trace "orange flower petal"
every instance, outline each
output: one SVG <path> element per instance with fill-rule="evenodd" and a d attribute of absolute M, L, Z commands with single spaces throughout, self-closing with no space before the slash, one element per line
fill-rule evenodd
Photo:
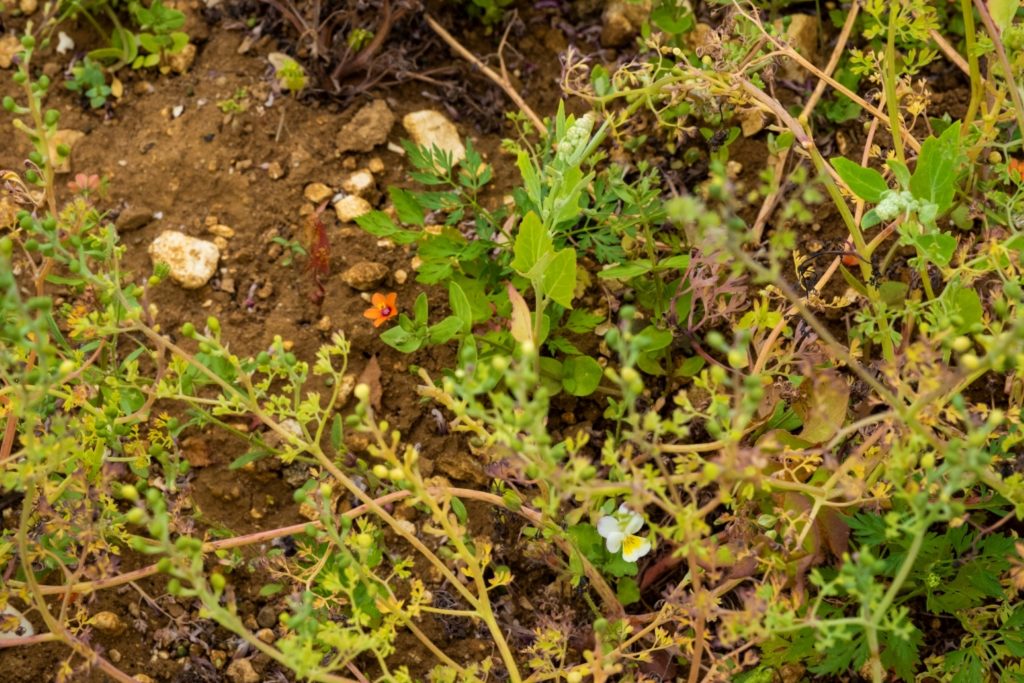
<path fill-rule="evenodd" d="M 374 293 L 371 298 L 371 302 L 373 306 L 379 308 L 385 306 L 387 301 L 385 295 L 378 293 Z"/>
<path fill-rule="evenodd" d="M 383 316 L 378 318 L 373 322 L 374 327 L 380 327 L 381 325 L 385 323 L 388 318 Z"/>
<path fill-rule="evenodd" d="M 385 300 L 385 305 L 393 310 L 396 308 L 397 297 L 397 293 L 393 292 L 386 295 Z"/>
<path fill-rule="evenodd" d="M 370 319 L 375 320 L 381 317 L 381 312 L 376 308 L 371 308 L 364 311 L 363 316 Z"/>

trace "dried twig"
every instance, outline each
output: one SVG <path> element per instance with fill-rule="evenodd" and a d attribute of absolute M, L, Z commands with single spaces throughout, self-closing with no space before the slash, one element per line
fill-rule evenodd
<path fill-rule="evenodd" d="M 457 53 L 475 66 L 504 91 L 515 104 L 531 121 L 538 131 L 543 131 L 545 127 L 541 119 L 526 102 L 511 84 L 507 77 L 503 77 L 485 64 L 468 50 L 427 13 L 424 18 L 429 27 Z"/>

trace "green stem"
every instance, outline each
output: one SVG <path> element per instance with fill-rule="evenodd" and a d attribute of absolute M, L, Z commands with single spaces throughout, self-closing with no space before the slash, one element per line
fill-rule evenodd
<path fill-rule="evenodd" d="M 895 46 L 896 30 L 900 12 L 901 4 L 897 2 L 890 5 L 887 41 L 885 55 L 885 67 L 883 74 L 884 87 L 894 149 L 898 160 L 905 164 L 906 160 L 900 120 L 900 109 L 896 89 L 897 76 L 896 71 L 896 53 Z"/>

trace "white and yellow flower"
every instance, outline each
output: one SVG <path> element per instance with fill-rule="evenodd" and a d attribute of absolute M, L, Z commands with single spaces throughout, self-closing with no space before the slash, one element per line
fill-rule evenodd
<path fill-rule="evenodd" d="M 598 522 L 597 527 L 599 535 L 605 539 L 606 549 L 611 553 L 622 551 L 623 559 L 628 562 L 634 562 L 648 553 L 651 549 L 651 543 L 648 538 L 635 535 L 645 524 L 641 515 L 631 510 L 623 503 L 615 514 L 602 517 Z"/>

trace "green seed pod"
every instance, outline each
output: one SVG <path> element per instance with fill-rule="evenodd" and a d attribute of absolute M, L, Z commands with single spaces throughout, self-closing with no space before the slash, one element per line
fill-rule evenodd
<path fill-rule="evenodd" d="M 48 109 L 45 114 L 44 118 L 44 122 L 49 126 L 55 126 L 58 122 L 60 118 L 60 112 L 55 109 Z"/>
<path fill-rule="evenodd" d="M 22 36 L 20 41 L 23 48 L 27 50 L 31 50 L 35 47 L 36 43 L 34 36 L 27 34 Z"/>
<path fill-rule="evenodd" d="M 17 105 L 15 100 L 10 96 L 5 96 L 2 101 L 3 107 L 7 112 L 13 112 Z"/>

